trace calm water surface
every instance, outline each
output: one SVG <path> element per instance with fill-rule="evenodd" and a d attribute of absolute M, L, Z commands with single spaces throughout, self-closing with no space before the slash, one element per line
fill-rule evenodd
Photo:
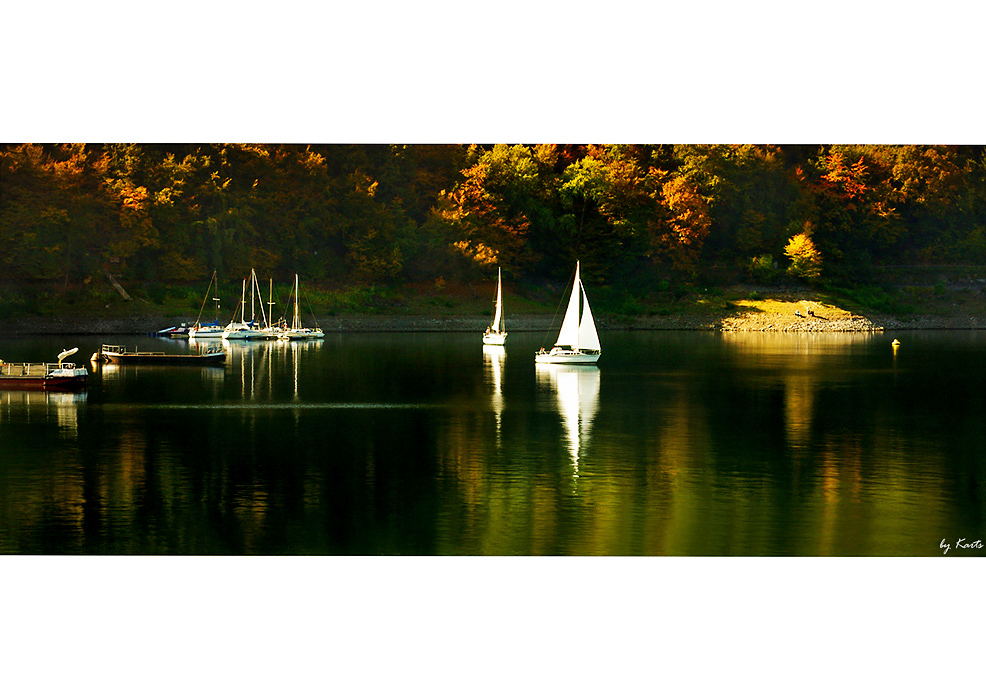
<path fill-rule="evenodd" d="M 955 545 L 986 538 L 986 332 L 899 332 L 902 345 L 895 353 L 887 334 L 790 334 L 671 332 L 602 332 L 603 356 L 597 368 L 535 368 L 533 354 L 545 341 L 543 334 L 511 333 L 505 351 L 484 350 L 479 333 L 341 334 L 299 343 L 233 343 L 226 368 L 103 367 L 95 369 L 84 395 L 0 390 L 0 554 L 680 555 L 941 555 L 944 541 L 954 554 L 981 554 Z M 61 348 L 78 346 L 80 362 L 105 342 L 185 353 L 189 342 L 153 338 L 70 336 L 3 339 L 0 354 L 6 361 L 51 360 Z"/>

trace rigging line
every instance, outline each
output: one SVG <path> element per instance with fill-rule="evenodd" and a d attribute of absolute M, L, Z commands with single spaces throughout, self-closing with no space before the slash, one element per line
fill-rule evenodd
<path fill-rule="evenodd" d="M 211 290 L 213 281 L 215 281 L 217 272 L 214 270 L 207 292 L 203 300 L 201 308 L 198 316 L 195 322 L 197 326 L 201 318 L 202 312 L 203 314 L 205 304 L 209 297 L 209 293 Z M 218 292 L 218 284 L 217 286 L 217 294 Z"/>
<path fill-rule="evenodd" d="M 305 300 L 308 304 L 310 313 L 314 322 L 316 328 L 320 328 L 320 325 L 316 317 L 307 291 L 306 290 L 306 295 Z"/>

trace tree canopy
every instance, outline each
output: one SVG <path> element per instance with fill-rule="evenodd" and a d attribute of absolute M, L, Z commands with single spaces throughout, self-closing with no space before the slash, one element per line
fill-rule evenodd
<path fill-rule="evenodd" d="M 698 280 L 715 270 L 750 276 L 790 259 L 801 279 L 840 278 L 863 282 L 875 265 L 986 263 L 986 149 L 981 146 L 869 145 L 538 145 L 112 144 L 10 144 L 0 146 L 0 275 L 7 280 L 79 282 L 108 271 L 127 279 L 173 282 L 207 279 L 215 269 L 226 279 L 242 278 L 254 267 L 261 275 L 285 279 L 298 272 L 317 285 L 372 284 L 457 277 L 467 280 L 494 275 L 497 265 L 514 278 L 535 279 L 566 275 L 574 258 L 582 259 L 587 274 L 604 283 L 653 284 L 670 276 Z"/>

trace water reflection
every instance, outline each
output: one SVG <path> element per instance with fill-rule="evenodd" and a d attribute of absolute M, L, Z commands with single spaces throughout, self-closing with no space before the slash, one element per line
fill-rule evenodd
<path fill-rule="evenodd" d="M 592 366 L 536 365 L 538 381 L 542 386 L 547 386 L 554 390 L 558 408 L 564 425 L 575 477 L 578 477 L 579 468 L 582 452 L 588 443 L 594 418 L 598 410 L 598 403 L 600 376 L 599 368 Z"/>
<path fill-rule="evenodd" d="M 497 444 L 501 441 L 502 415 L 504 404 L 502 386 L 502 376 L 505 365 L 506 352 L 503 346 L 483 345 L 484 361 L 484 375 L 486 383 L 491 387 L 491 403 L 496 419 L 496 426 Z"/>
<path fill-rule="evenodd" d="M 13 422 L 12 416 L 27 416 L 28 421 L 36 420 L 44 422 L 54 418 L 61 434 L 67 437 L 78 438 L 78 420 L 80 407 L 85 403 L 87 396 L 86 392 L 47 392 L 23 390 L 0 390 L 0 422 Z"/>
<path fill-rule="evenodd" d="M 784 413 L 784 429 L 787 442 L 796 453 L 800 454 L 812 448 L 812 429 L 819 391 L 824 387 L 848 382 L 847 373 L 859 372 L 859 367 L 848 363 L 848 355 L 863 353 L 874 341 L 872 334 L 852 333 L 807 333 L 769 334 L 753 332 L 723 334 L 723 343 L 733 351 L 733 359 L 741 375 L 751 382 L 766 386 L 778 386 L 783 391 Z"/>
<path fill-rule="evenodd" d="M 984 335 L 909 334 L 894 355 L 890 336 L 660 333 L 635 334 L 600 368 L 529 365 L 538 338 L 516 334 L 516 373 L 507 374 L 504 349 L 485 349 L 480 361 L 475 340 L 455 334 L 353 334 L 312 342 L 230 343 L 226 368 L 99 366 L 87 395 L 0 392 L 0 553 L 191 554 L 262 553 L 390 554 L 835 555 L 937 554 L 941 538 L 981 538 L 986 472 Z M 15 339 L 15 351 L 43 356 L 50 348 Z"/>

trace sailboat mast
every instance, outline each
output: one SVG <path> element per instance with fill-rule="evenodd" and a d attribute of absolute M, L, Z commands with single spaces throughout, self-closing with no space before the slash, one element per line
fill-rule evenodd
<path fill-rule="evenodd" d="M 255 297 L 256 279 L 255 270 L 251 269 L 251 324 L 255 319 Z"/>
<path fill-rule="evenodd" d="M 497 313 L 499 321 L 498 326 L 498 331 L 503 333 L 504 327 L 504 322 L 502 310 L 502 282 L 501 271 L 498 267 L 498 281 L 497 304 Z"/>
<path fill-rule="evenodd" d="M 299 301 L 298 299 L 299 287 L 298 275 L 296 273 L 296 283 L 294 303 L 294 311 L 293 328 L 300 328 L 301 324 L 300 324 Z"/>

